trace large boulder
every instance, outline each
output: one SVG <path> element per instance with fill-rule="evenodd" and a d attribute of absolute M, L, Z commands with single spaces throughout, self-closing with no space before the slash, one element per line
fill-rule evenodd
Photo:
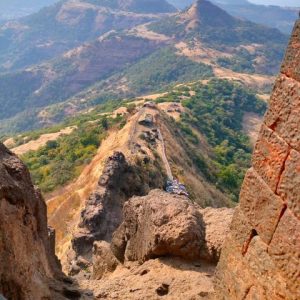
<path fill-rule="evenodd" d="M 212 230 L 208 229 L 209 235 L 206 236 L 206 226 L 200 208 L 184 196 L 172 195 L 160 190 L 152 190 L 148 196 L 133 198 L 124 205 L 123 213 L 124 221 L 114 234 L 112 239 L 111 248 L 116 257 L 121 261 L 138 261 L 142 262 L 154 258 L 164 256 L 175 256 L 190 260 L 202 258 L 213 261 L 217 259 L 223 241 L 226 237 L 219 235 L 219 241 L 206 242 L 206 239 L 213 237 Z M 228 229 L 231 218 L 231 209 L 229 214 L 225 208 L 227 216 L 223 220 L 223 227 Z M 223 213 L 219 213 L 217 220 L 221 221 Z M 226 233 L 227 229 L 220 231 Z"/>

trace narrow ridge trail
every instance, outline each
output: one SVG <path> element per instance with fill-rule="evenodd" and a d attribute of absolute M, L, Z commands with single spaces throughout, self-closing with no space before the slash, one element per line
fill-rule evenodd
<path fill-rule="evenodd" d="M 168 179 L 172 181 L 174 180 L 171 169 L 170 164 L 167 157 L 166 153 L 166 149 L 164 139 L 160 129 L 158 127 L 157 131 L 158 129 L 159 140 L 161 141 L 162 153 L 162 159 L 165 166 L 166 171 L 167 173 Z"/>

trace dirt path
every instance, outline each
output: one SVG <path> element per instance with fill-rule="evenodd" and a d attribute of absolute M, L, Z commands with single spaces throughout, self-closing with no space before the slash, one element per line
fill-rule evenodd
<path fill-rule="evenodd" d="M 164 139 L 162 134 L 160 130 L 161 129 L 158 129 L 159 139 L 161 143 L 162 157 L 163 163 L 164 163 L 167 174 L 169 180 L 173 181 L 173 177 L 171 169 L 166 153 L 166 149 Z"/>

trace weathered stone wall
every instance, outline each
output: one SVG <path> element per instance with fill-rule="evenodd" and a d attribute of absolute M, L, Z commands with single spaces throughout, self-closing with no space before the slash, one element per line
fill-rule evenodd
<path fill-rule="evenodd" d="M 240 204 L 235 213 L 231 227 L 231 231 L 225 243 L 216 273 L 215 286 L 217 299 L 295 299 L 300 299 L 300 19 L 296 23 L 280 73 L 275 84 L 269 107 L 253 155 L 253 167 L 247 172 L 240 195 Z"/>

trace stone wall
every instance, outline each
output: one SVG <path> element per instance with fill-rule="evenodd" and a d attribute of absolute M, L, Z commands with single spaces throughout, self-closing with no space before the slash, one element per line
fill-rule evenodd
<path fill-rule="evenodd" d="M 247 172 L 240 195 L 240 204 L 234 215 L 230 233 L 226 240 L 216 274 L 215 287 L 217 299 L 295 299 L 300 299 L 300 19 L 296 23 L 280 73 L 276 81 L 268 110 L 253 155 L 252 168 Z"/>

